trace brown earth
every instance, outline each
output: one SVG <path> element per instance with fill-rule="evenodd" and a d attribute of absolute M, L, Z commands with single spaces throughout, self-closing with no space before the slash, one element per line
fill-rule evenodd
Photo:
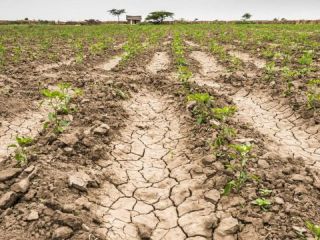
<path fill-rule="evenodd" d="M 225 69 L 204 52 L 193 52 L 190 57 L 197 61 L 199 66 L 193 66 L 196 76 L 190 86 L 190 92 L 207 92 L 214 97 L 216 108 L 234 104 L 238 106 L 238 115 L 227 123 L 237 130 L 237 138 L 230 143 L 254 143 L 253 157 L 248 164 L 250 173 L 260 176 L 259 182 L 249 181 L 240 192 L 225 196 L 221 196 L 221 190 L 232 176 L 224 166 L 229 163 L 227 156 L 217 156 L 210 145 L 216 138 L 217 132 L 209 123 L 201 125 L 196 124 L 181 84 L 173 78 L 169 46 L 159 46 L 140 55 L 126 65 L 100 69 L 96 66 L 102 66 L 101 59 L 84 66 L 61 66 L 48 72 L 67 77 L 66 81 L 84 89 L 84 96 L 72 102 L 79 108 L 72 116 L 73 122 L 64 133 L 58 136 L 42 129 L 34 145 L 30 147 L 31 158 L 27 166 L 20 167 L 10 158 L 1 163 L 0 180 L 0 239 L 205 239 L 299 239 L 298 231 L 305 233 L 305 220 L 319 221 L 319 176 L 316 162 L 319 156 L 317 145 L 319 140 L 318 129 L 311 128 L 298 118 L 290 119 L 294 114 L 286 105 L 282 105 L 258 91 L 236 91 L 234 86 L 218 80 Z M 260 196 L 259 189 L 273 190 L 268 196 L 272 204 L 267 212 L 250 203 Z M 296 126 L 304 127 L 298 130 Z"/>

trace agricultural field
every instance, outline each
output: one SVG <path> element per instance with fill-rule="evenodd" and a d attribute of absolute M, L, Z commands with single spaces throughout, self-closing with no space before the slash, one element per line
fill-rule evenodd
<path fill-rule="evenodd" d="M 200 240 L 204 239 L 227 240 L 263 240 L 320 239 L 320 127 L 320 24 L 211 24 L 138 25 L 132 26 L 118 24 L 87 26 L 22 25 L 0 25 L 0 236 L 0 240 L 86 239 L 90 240 L 105 239 Z"/>

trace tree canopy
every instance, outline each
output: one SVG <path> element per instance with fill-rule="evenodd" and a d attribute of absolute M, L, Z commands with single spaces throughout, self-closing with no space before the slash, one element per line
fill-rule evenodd
<path fill-rule="evenodd" d="M 126 10 L 124 9 L 112 9 L 108 11 L 111 15 L 119 17 L 118 18 L 118 23 L 119 21 L 120 15 L 124 14 L 125 12 L 126 14 Z"/>
<path fill-rule="evenodd" d="M 243 20 L 248 20 L 253 16 L 249 13 L 245 13 L 242 17 Z"/>
<path fill-rule="evenodd" d="M 149 13 L 150 14 L 146 17 L 146 21 L 151 21 L 155 23 L 162 23 L 166 18 L 171 17 L 171 19 L 174 15 L 174 13 L 166 11 L 157 11 L 153 12 Z"/>

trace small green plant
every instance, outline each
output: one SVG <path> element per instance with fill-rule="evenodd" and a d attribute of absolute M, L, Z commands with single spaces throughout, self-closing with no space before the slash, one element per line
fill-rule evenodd
<path fill-rule="evenodd" d="M 233 172 L 234 174 L 234 179 L 228 182 L 225 187 L 223 193 L 223 195 L 229 195 L 232 190 L 235 189 L 237 193 L 249 179 L 256 179 L 256 176 L 252 175 L 251 176 L 248 172 L 247 166 L 247 162 L 250 158 L 250 153 L 252 149 L 252 145 L 248 144 L 237 144 L 235 145 L 230 145 L 230 148 L 232 151 L 229 155 L 232 160 L 235 160 L 235 162 L 236 163 L 227 165 L 227 168 Z"/>
<path fill-rule="evenodd" d="M 123 65 L 127 62 L 132 59 L 141 52 L 142 52 L 145 47 L 141 42 L 139 39 L 133 38 L 132 37 L 123 47 L 123 49 L 125 53 L 122 58 L 120 64 Z"/>
<path fill-rule="evenodd" d="M 305 51 L 304 53 L 298 61 L 301 65 L 311 66 L 310 65 L 312 64 L 313 60 L 313 51 Z"/>
<path fill-rule="evenodd" d="M 206 104 L 211 103 L 209 102 L 213 99 L 212 98 L 208 93 L 193 93 L 195 94 L 191 94 L 187 96 L 187 100 L 190 101 L 196 101 L 198 103 L 202 104 Z"/>
<path fill-rule="evenodd" d="M 187 97 L 187 99 L 190 103 L 190 101 L 194 101 L 196 102 L 196 106 L 194 107 L 192 111 L 194 115 L 195 115 L 197 119 L 197 123 L 200 124 L 205 123 L 210 115 L 209 109 L 210 109 L 213 98 L 207 93 L 195 93 L 193 94 L 189 94 Z"/>
<path fill-rule="evenodd" d="M 19 164 L 21 165 L 25 164 L 28 160 L 28 153 L 26 149 L 28 146 L 32 144 L 33 140 L 33 139 L 29 137 L 25 137 L 21 136 L 22 137 L 17 136 L 16 139 L 16 143 L 8 146 L 10 148 L 15 148 L 14 155 L 14 157 Z"/>
<path fill-rule="evenodd" d="M 307 99 L 307 105 L 309 109 L 315 109 L 319 107 L 320 107 L 320 79 L 316 79 L 314 80 L 310 80 L 307 85 L 308 86 Z"/>
<path fill-rule="evenodd" d="M 70 107 L 70 102 L 72 98 L 71 93 L 71 91 L 73 91 L 75 96 L 83 94 L 81 90 L 76 88 L 72 89 L 70 84 L 66 83 L 60 83 L 57 90 L 44 89 L 41 92 L 44 97 L 46 97 L 49 106 L 52 110 L 53 111 L 48 114 L 48 120 L 50 121 L 45 122 L 44 127 L 44 128 L 48 128 L 49 124 L 53 125 L 54 132 L 59 133 L 63 132 L 65 127 L 67 127 L 70 123 L 70 122 L 66 120 L 61 116 L 68 114 L 69 114 L 72 109 Z"/>
<path fill-rule="evenodd" d="M 306 224 L 306 226 L 313 235 L 316 240 L 320 240 L 320 226 L 313 223 L 309 221 L 307 221 Z"/>
<path fill-rule="evenodd" d="M 5 50 L 6 50 L 3 44 L 0 42 L 0 66 L 4 65 L 5 61 L 4 59 L 5 57 Z"/>
<path fill-rule="evenodd" d="M 260 189 L 259 192 L 260 195 L 264 197 L 268 196 L 274 191 L 267 189 Z"/>
<path fill-rule="evenodd" d="M 215 118 L 222 121 L 223 122 L 225 122 L 227 118 L 228 118 L 234 115 L 237 110 L 238 109 L 234 106 L 225 106 L 227 107 L 219 108 L 213 108 L 212 111 Z"/>
<path fill-rule="evenodd" d="M 192 73 L 187 66 L 179 66 L 178 69 L 178 76 L 180 81 L 182 81 L 182 83 L 187 83 L 190 78 L 191 78 L 193 74 Z"/>
<path fill-rule="evenodd" d="M 231 140 L 231 138 L 235 137 L 236 135 L 236 131 L 235 129 L 230 127 L 226 125 L 222 125 L 220 128 L 220 130 L 216 139 L 215 140 L 214 144 L 215 148 L 217 148 L 224 145 Z"/>
<path fill-rule="evenodd" d="M 282 75 L 284 79 L 286 82 L 286 86 L 287 86 L 285 91 L 284 93 L 286 97 L 292 93 L 292 89 L 293 85 L 292 80 L 296 77 L 297 77 L 299 73 L 298 72 L 294 70 L 290 70 L 288 67 L 284 67 L 283 69 L 282 67 Z"/>
<path fill-rule="evenodd" d="M 260 198 L 256 199 L 254 202 L 253 200 L 253 204 L 259 206 L 263 211 L 267 211 L 267 209 L 271 206 L 271 202 L 268 200 L 264 198 Z"/>
<path fill-rule="evenodd" d="M 276 69 L 275 62 L 270 62 L 266 64 L 265 68 L 265 72 L 266 76 L 264 77 L 268 80 L 272 80 L 275 76 L 276 72 Z"/>

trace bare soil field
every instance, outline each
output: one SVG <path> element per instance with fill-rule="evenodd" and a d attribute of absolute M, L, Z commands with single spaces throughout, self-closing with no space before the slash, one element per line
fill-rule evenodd
<path fill-rule="evenodd" d="M 317 35 L 300 32 L 300 26 L 274 25 L 242 26 L 231 24 L 190 24 L 166 26 L 126 26 L 118 25 L 80 26 L 32 26 L 31 31 L 25 26 L 14 27 L 0 25 L 0 84 L 1 90 L 0 103 L 0 240 L 82 239 L 86 240 L 107 239 L 194 240 L 209 239 L 222 240 L 273 239 L 317 239 L 320 202 L 320 135 L 319 118 L 320 96 L 319 63 Z M 319 26 L 315 24 L 308 26 L 308 32 L 314 32 Z M 272 27 L 284 30 L 278 37 Z M 36 36 L 35 44 L 31 47 L 30 42 Z M 23 38 L 14 38 L 19 33 Z"/>

